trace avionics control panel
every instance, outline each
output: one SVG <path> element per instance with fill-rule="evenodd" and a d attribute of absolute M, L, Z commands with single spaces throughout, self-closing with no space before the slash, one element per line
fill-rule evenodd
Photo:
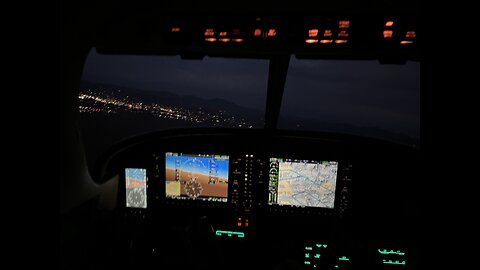
<path fill-rule="evenodd" d="M 402 212 L 401 203 L 418 174 L 415 161 L 416 152 L 409 148 L 376 142 L 339 140 L 327 138 L 316 139 L 296 136 L 276 136 L 258 134 L 253 141 L 248 134 L 218 136 L 208 133 L 203 135 L 156 137 L 122 151 L 111 163 L 120 176 L 118 197 L 122 223 L 133 231 L 142 232 L 148 240 L 145 250 L 157 250 L 161 245 L 175 247 L 164 259 L 181 254 L 191 254 L 195 251 L 204 250 L 216 260 L 239 263 L 244 257 L 257 259 L 268 268 L 288 257 L 306 268 L 349 269 L 383 269 L 390 268 L 413 269 L 413 234 L 407 233 L 411 226 L 409 216 Z M 410 257 L 397 255 L 399 250 Z"/>
<path fill-rule="evenodd" d="M 240 214 L 258 211 L 263 212 L 309 214 L 336 216 L 341 217 L 348 212 L 352 177 L 352 164 L 341 160 L 325 159 L 302 159 L 291 157 L 268 156 L 252 153 L 240 154 L 180 152 L 171 151 L 152 154 L 151 162 L 143 168 L 125 168 L 126 208 L 187 207 L 221 209 L 228 209 L 234 213 Z M 132 182 L 137 185 L 132 189 Z M 147 189 L 147 178 L 149 184 Z M 138 202 L 142 198 L 142 203 Z"/>

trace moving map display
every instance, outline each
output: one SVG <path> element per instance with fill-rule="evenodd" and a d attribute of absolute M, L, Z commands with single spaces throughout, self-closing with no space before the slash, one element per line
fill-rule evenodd
<path fill-rule="evenodd" d="M 281 205 L 302 206 L 328 208 L 334 208 L 336 182 L 337 178 L 338 162 L 334 161 L 320 161 L 302 160 L 275 158 L 270 158 L 269 171 L 269 196 L 268 201 L 269 205 Z"/>
<path fill-rule="evenodd" d="M 125 168 L 126 196 L 126 207 L 135 208 L 147 208 L 147 202 L 146 181 L 147 177 L 146 174 L 146 169 L 136 168 Z"/>
<path fill-rule="evenodd" d="M 187 154 L 167 152 L 165 156 L 166 166 L 166 197 L 174 199 L 197 200 L 223 202 L 227 202 L 228 194 L 228 184 L 229 156 L 225 155 L 205 155 Z"/>

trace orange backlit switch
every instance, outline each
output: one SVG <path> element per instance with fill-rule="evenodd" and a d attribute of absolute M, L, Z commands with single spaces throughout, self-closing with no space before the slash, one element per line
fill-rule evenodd
<path fill-rule="evenodd" d="M 204 35 L 207 36 L 214 36 L 214 30 L 210 28 L 208 28 L 207 30 L 206 28 Z"/>
<path fill-rule="evenodd" d="M 311 37 L 317 37 L 318 35 L 318 29 L 309 29 L 308 32 L 308 36 Z"/>
<path fill-rule="evenodd" d="M 384 38 L 392 38 L 393 36 L 393 31 L 391 30 L 384 30 L 383 33 Z"/>
<path fill-rule="evenodd" d="M 346 20 L 342 20 L 340 21 L 339 22 L 339 28 L 349 28 L 349 25 L 350 21 Z"/>
<path fill-rule="evenodd" d="M 348 32 L 346 30 L 342 30 L 338 33 L 338 37 L 348 37 Z"/>
<path fill-rule="evenodd" d="M 407 31 L 406 33 L 406 37 L 409 38 L 415 38 L 416 36 L 416 32 L 414 31 Z"/>
<path fill-rule="evenodd" d="M 276 29 L 269 29 L 267 35 L 267 36 L 271 37 L 275 37 L 277 33 L 276 34 Z"/>

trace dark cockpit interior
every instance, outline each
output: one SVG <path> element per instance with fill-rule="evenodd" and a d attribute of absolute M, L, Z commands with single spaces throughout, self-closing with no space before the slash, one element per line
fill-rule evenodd
<path fill-rule="evenodd" d="M 277 8 L 249 5 L 238 1 L 229 8 L 210 3 L 168 2 L 157 7 L 132 3 L 101 2 L 97 3 L 74 3 L 62 8 L 62 107 L 61 243 L 62 269 L 113 269 L 134 267 L 140 269 L 417 269 L 419 183 L 423 174 L 423 138 L 420 125 L 418 136 L 404 140 L 397 134 L 383 132 L 377 137 L 366 131 L 350 133 L 345 129 L 295 128 L 280 125 L 282 108 L 288 101 L 285 94 L 287 77 L 293 60 L 374 61 L 382 68 L 421 63 L 420 47 L 422 35 L 418 13 L 409 2 L 377 1 L 345 1 L 335 4 L 324 3 L 314 7 L 308 1 L 286 4 L 277 3 Z M 147 123 L 152 130 L 114 140 L 110 133 L 81 127 L 83 119 L 101 119 L 96 113 L 105 109 L 118 115 L 117 108 L 136 107 L 176 121 L 195 115 L 190 111 L 115 99 L 82 92 L 82 74 L 92 49 L 95 54 L 109 56 L 170 56 L 200 63 L 206 59 L 260 59 L 268 62 L 264 107 L 259 126 L 244 128 L 246 119 L 234 126 L 217 124 L 223 120 L 215 116 L 211 126 L 191 124 L 187 126 L 156 129 L 153 121 Z M 106 148 L 89 147 L 87 140 L 110 142 Z M 414 107 L 408 100 L 401 100 L 403 106 Z M 419 107 L 423 103 L 418 81 Z M 384 91 L 381 97 L 386 101 L 391 93 Z M 299 90 L 288 95 L 302 95 Z M 419 125 L 420 107 L 417 116 Z"/>

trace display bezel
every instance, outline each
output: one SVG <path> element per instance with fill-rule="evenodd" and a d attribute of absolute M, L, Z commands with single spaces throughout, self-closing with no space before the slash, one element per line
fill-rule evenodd
<path fill-rule="evenodd" d="M 166 200 L 171 201 L 207 202 L 210 203 L 227 203 L 229 200 L 229 182 L 230 174 L 229 170 L 230 162 L 230 156 L 225 154 L 203 154 L 180 152 L 172 152 L 164 152 L 163 191 L 163 195 Z M 202 164 L 202 171 L 178 171 L 176 167 L 173 167 L 172 162 L 168 157 L 180 157 L 183 159 L 193 159 L 186 162 Z M 209 188 L 209 192 L 224 192 L 220 197 L 210 193 L 209 196 L 205 196 L 203 191 Z M 226 185 L 220 191 L 213 189 L 211 185 Z M 191 184 L 191 189 L 192 193 L 188 194 L 187 184 Z M 208 161 L 208 167 L 203 163 Z M 190 180 L 182 180 L 181 178 L 188 179 Z M 168 183 L 178 181 L 178 183 Z M 212 168 L 215 163 L 216 167 Z M 208 174 L 204 173 L 208 170 Z M 215 161 L 214 163 L 210 161 Z"/>
<path fill-rule="evenodd" d="M 123 172 L 124 186 L 124 198 L 125 202 L 124 207 L 131 209 L 146 209 L 148 206 L 148 176 L 146 168 L 136 168 L 126 167 Z M 138 173 L 143 173 L 142 180 L 137 180 L 141 178 L 136 178 L 130 179 L 129 173 L 133 174 Z M 137 197 L 141 199 L 141 203 L 134 202 Z M 145 183 L 139 183 L 143 181 Z"/>
<path fill-rule="evenodd" d="M 280 207 L 281 208 L 303 208 L 323 210 L 333 210 L 337 208 L 339 179 L 341 163 L 337 160 L 320 160 L 289 158 L 280 158 L 277 156 L 268 158 L 269 170 L 268 192 L 267 199 L 267 205 L 272 208 Z M 333 196 L 326 206 L 312 205 L 307 203 L 303 203 L 294 204 L 296 203 L 279 202 L 279 196 L 280 174 L 281 174 L 279 162 L 284 163 L 305 164 L 305 167 L 312 163 L 312 166 L 332 166 L 326 169 L 334 169 L 333 191 L 330 187 L 330 194 L 327 196 Z M 323 176 L 326 177 L 331 177 L 330 173 Z M 312 199 L 314 196 L 310 196 Z"/>

